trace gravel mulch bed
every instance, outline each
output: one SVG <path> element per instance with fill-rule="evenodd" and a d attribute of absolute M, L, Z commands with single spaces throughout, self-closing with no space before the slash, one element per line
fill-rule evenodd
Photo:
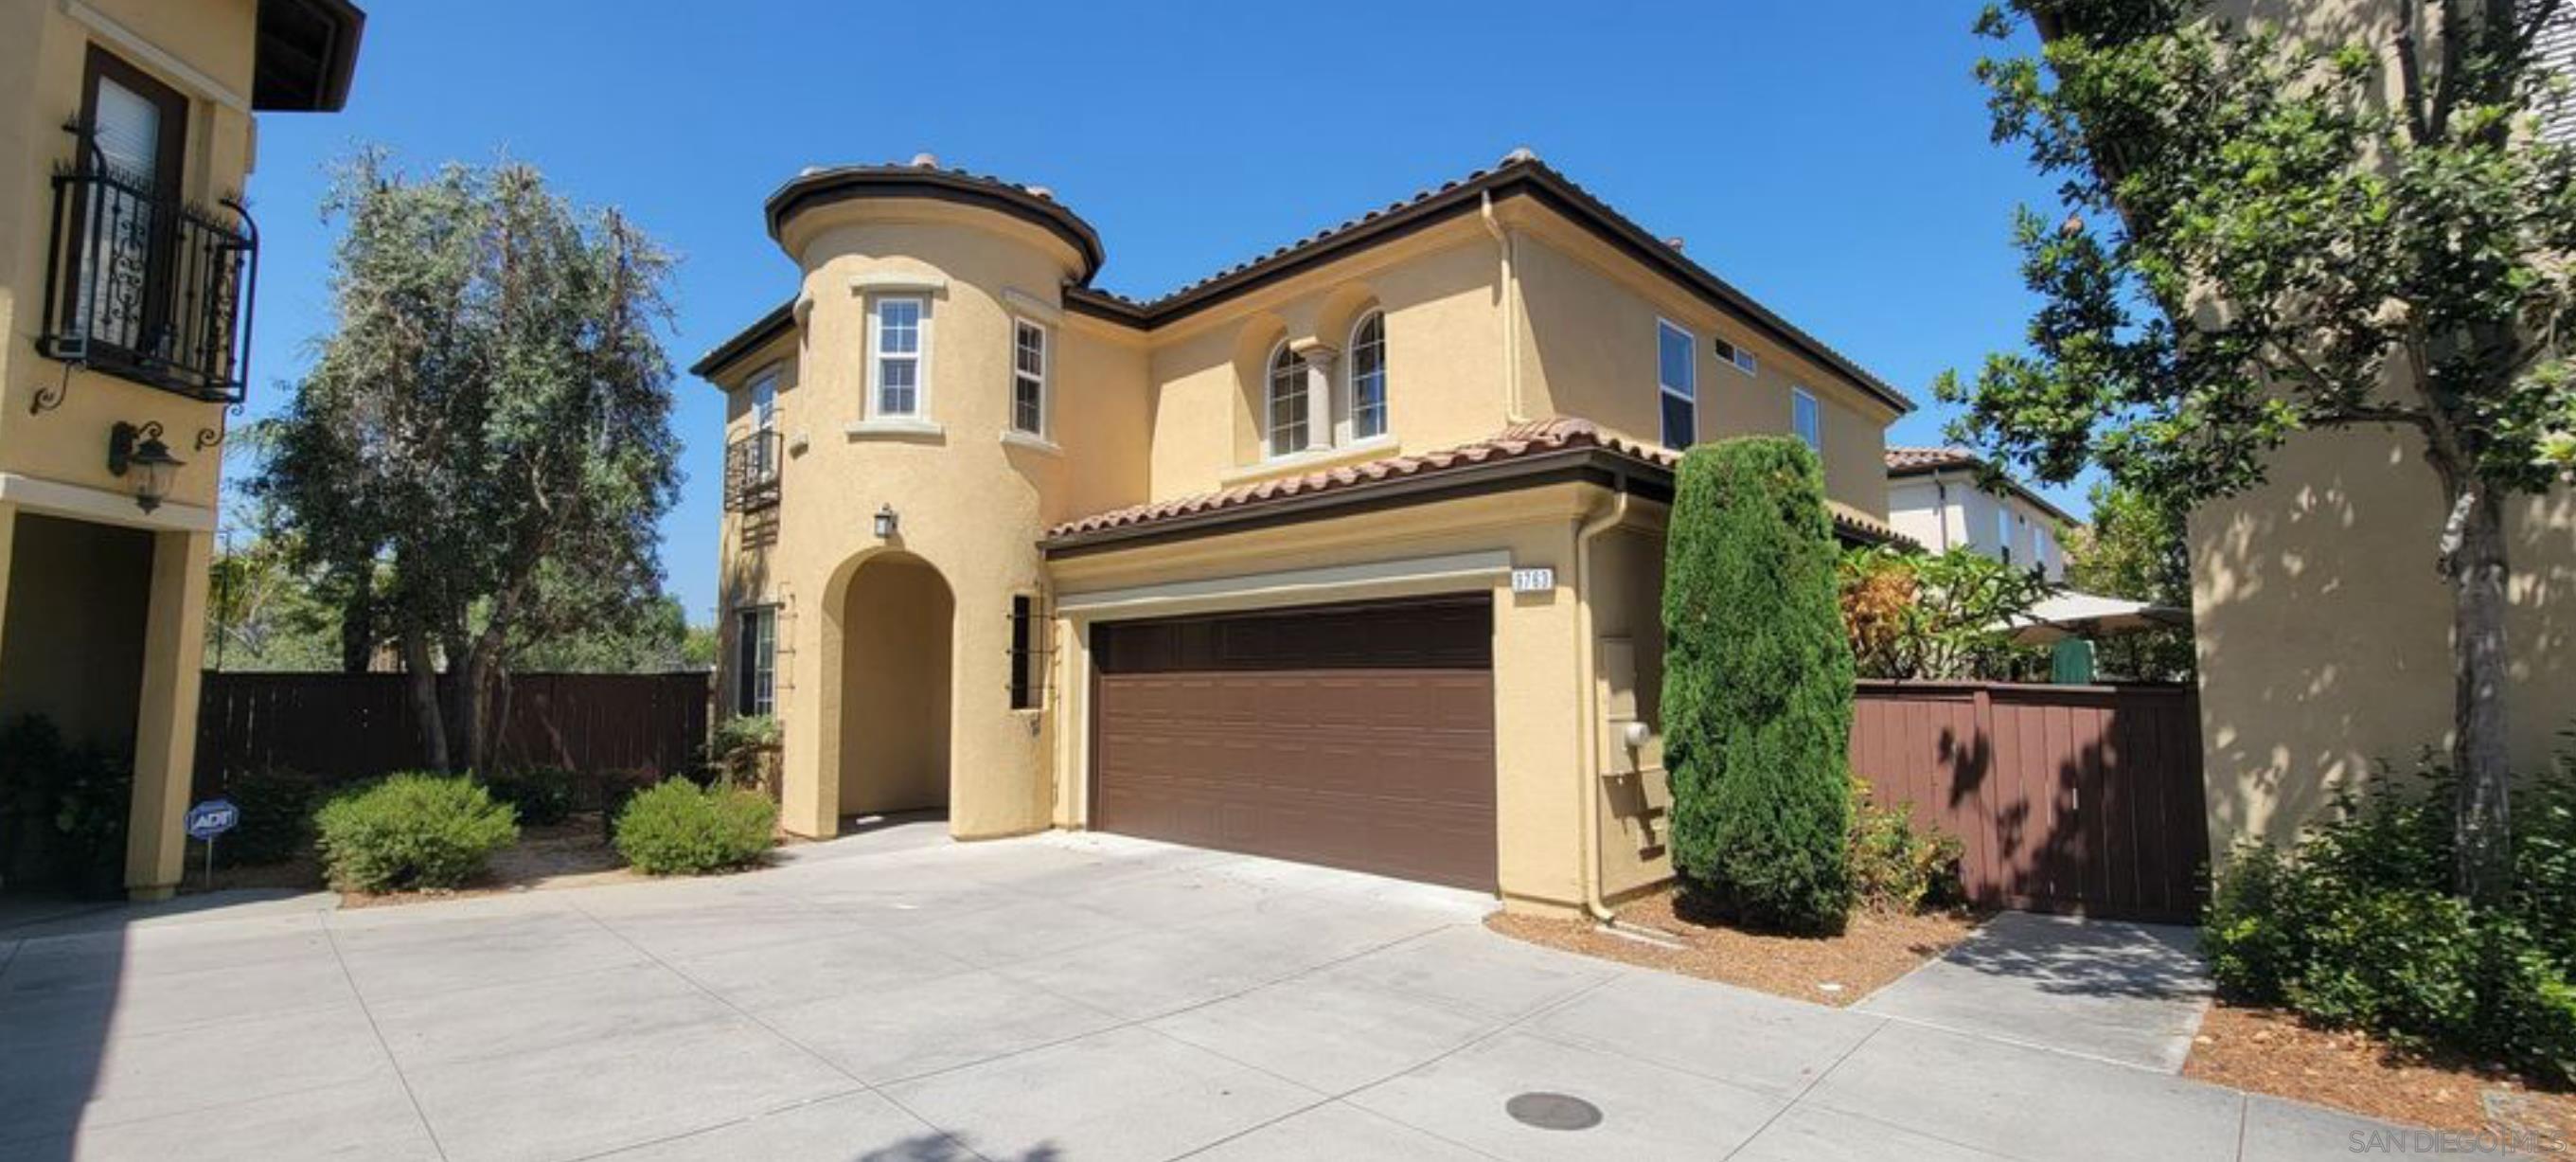
<path fill-rule="evenodd" d="M 1589 920 L 1554 920 L 1498 913 L 1488 917 L 1487 927 L 1505 935 L 1554 948 L 1745 987 L 1785 997 L 1839 1007 L 1848 1006 L 1958 943 L 1974 931 L 1981 918 L 1964 912 L 1915 915 L 1855 912 L 1843 934 L 1827 938 L 1765 934 L 1687 919 L 1676 913 L 1676 893 L 1668 890 L 1635 899 L 1615 909 L 1621 923 L 1667 936 L 1675 948 L 1606 931 Z"/>
<path fill-rule="evenodd" d="M 2230 1004 L 2222 1000 L 2208 1010 L 2182 1073 L 2189 1078 L 2338 1109 L 2366 1117 L 2472 1135 L 2488 1135 L 2481 1144 L 2503 1143 L 2535 1156 L 2576 1159 L 2576 1094 L 2533 1089 L 2507 1070 L 2407 1052 L 2364 1033 L 2315 1029 L 2278 1010 Z"/>

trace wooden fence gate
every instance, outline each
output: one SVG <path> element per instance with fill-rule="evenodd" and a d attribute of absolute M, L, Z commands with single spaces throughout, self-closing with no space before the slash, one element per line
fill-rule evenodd
<path fill-rule="evenodd" d="M 2196 922 L 2205 894 L 2208 851 L 2196 692 L 2180 686 L 2072 686 L 1864 681 L 1859 684 L 1851 747 L 1851 765 L 1881 803 L 1908 803 L 1917 821 L 1964 840 L 1963 876 L 1972 899 L 1993 906 L 2165 922 Z"/>
<path fill-rule="evenodd" d="M 420 728 L 404 674 L 212 672 L 203 674 L 194 775 L 198 790 L 211 793 L 233 772 L 290 770 L 335 784 L 428 765 Z M 708 737 L 711 677 L 702 671 L 661 674 L 515 674 L 499 745 L 502 765 L 661 776 L 695 769 Z"/>

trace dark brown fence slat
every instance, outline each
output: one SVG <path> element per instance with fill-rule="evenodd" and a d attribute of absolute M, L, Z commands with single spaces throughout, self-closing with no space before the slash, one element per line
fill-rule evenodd
<path fill-rule="evenodd" d="M 1859 685 L 1851 746 L 1854 773 L 1869 782 L 1880 803 L 1908 803 L 1917 822 L 1959 837 L 1965 846 L 1961 871 L 1973 899 L 1988 905 L 2166 922 L 2194 921 L 2205 898 L 2207 843 L 2195 691 L 2175 686 L 2040 686 L 1988 683 L 1864 682 Z"/>
<path fill-rule="evenodd" d="M 428 765 L 416 711 L 402 674 L 250 673 L 209 671 L 203 676 L 194 781 L 200 795 L 217 793 L 234 773 L 274 770 L 296 771 L 335 785 Z M 499 762 L 507 767 L 556 766 L 585 773 L 608 772 L 659 776 L 687 772 L 697 767 L 709 730 L 710 676 L 700 671 L 663 674 L 514 674 L 506 719 L 499 734 Z"/>

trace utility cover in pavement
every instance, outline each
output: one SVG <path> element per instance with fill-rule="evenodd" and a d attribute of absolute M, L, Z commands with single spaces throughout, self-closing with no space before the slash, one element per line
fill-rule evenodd
<path fill-rule="evenodd" d="M 1506 1101 L 1506 1112 L 1516 1120 L 1533 1127 L 1552 1130 L 1573 1131 L 1588 1129 L 1597 1125 L 1604 1119 L 1601 1110 L 1590 1102 L 1567 1095 L 1549 1092 L 1531 1092 L 1517 1095 Z"/>

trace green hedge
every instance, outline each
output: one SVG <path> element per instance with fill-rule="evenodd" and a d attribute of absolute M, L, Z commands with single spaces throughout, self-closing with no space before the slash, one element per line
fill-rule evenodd
<path fill-rule="evenodd" d="M 726 787 L 702 788 L 683 779 L 671 779 L 632 796 L 616 818 L 615 845 L 632 867 L 647 874 L 699 874 L 753 864 L 773 845 L 777 806 L 757 791 Z"/>
<path fill-rule="evenodd" d="M 2291 851 L 2258 845 L 2240 849 L 2223 874 L 2206 915 L 2202 939 L 2219 985 L 2237 999 L 2285 1007 L 2322 1026 L 2366 1029 L 2403 1044 L 2470 1054 L 2482 1061 L 2501 1061 L 2559 1083 L 2576 1082 L 2576 851 L 2576 760 L 2563 757 L 2557 772 L 2521 781 L 2514 804 L 2514 889 L 2497 906 L 2479 906 L 2451 894 L 2453 775 L 2433 762 L 2414 780 L 2382 776 L 2367 796 L 2339 794 L 2332 818 L 2309 829 Z"/>
<path fill-rule="evenodd" d="M 223 795 L 237 807 L 239 815 L 237 827 L 221 836 L 216 845 L 216 859 L 226 867 L 277 864 L 303 854 L 314 846 L 314 805 L 321 797 L 321 785 L 313 777 L 289 771 L 266 771 L 234 774 L 224 782 Z"/>
<path fill-rule="evenodd" d="M 527 826 L 550 826 L 564 822 L 571 814 L 575 806 L 576 780 L 572 772 L 554 768 L 533 768 L 495 773 L 484 781 L 494 798 L 513 807 L 521 824 Z"/>
<path fill-rule="evenodd" d="M 486 789 L 468 777 L 403 772 L 331 798 L 315 816 L 319 847 L 331 882 L 343 890 L 378 892 L 407 888 L 456 888 L 481 875 L 490 854 L 517 841 L 518 829 L 513 808 L 494 801 Z"/>
<path fill-rule="evenodd" d="M 1855 668 L 1837 600 L 1837 556 L 1817 458 L 1800 440 L 1758 436 L 1694 448 L 1680 463 L 1668 535 L 1663 610 L 1666 644 L 1662 713 L 1673 802 L 1671 830 L 1675 866 L 1689 891 L 1711 909 L 1751 925 L 1795 931 L 1838 931 L 1850 911 L 1854 891 L 1846 851 L 1852 815 L 1847 758 Z"/>

